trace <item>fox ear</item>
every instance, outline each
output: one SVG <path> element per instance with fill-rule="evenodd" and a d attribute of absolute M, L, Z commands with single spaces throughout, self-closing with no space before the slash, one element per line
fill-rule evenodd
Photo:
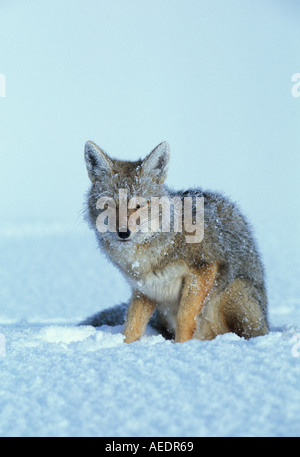
<path fill-rule="evenodd" d="M 152 151 L 144 160 L 142 166 L 142 171 L 149 176 L 155 181 L 159 183 L 163 183 L 167 176 L 168 163 L 170 155 L 170 148 L 168 142 L 162 142 L 154 149 Z"/>
<path fill-rule="evenodd" d="M 103 174 L 112 174 L 112 163 L 110 159 L 94 142 L 88 141 L 85 145 L 85 157 L 86 165 L 89 177 L 92 182 L 94 182 L 99 178 L 103 177 Z"/>

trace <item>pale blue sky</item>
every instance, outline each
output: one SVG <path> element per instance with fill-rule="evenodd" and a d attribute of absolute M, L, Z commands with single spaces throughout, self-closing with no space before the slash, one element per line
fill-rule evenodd
<path fill-rule="evenodd" d="M 6 76 L 6 98 L 0 98 L 0 121 L 1 167 L 0 171 L 1 221 L 46 219 L 55 222 L 62 221 L 75 224 L 89 183 L 83 159 L 83 148 L 86 140 L 93 140 L 114 156 L 131 159 L 146 155 L 163 139 L 171 144 L 171 158 L 168 182 L 174 188 L 197 186 L 223 191 L 241 205 L 259 231 L 273 224 L 287 230 L 299 229 L 299 142 L 300 99 L 291 96 L 292 75 L 300 71 L 300 10 L 298 1 L 283 0 L 0 0 L 0 72 Z"/>

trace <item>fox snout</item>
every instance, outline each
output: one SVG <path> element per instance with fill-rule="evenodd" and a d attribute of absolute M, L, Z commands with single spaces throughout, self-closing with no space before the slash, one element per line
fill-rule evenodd
<path fill-rule="evenodd" d="M 125 231 L 123 231 L 117 230 L 117 234 L 121 242 L 122 241 L 127 241 L 129 240 L 131 236 L 131 232 L 129 228 Z"/>

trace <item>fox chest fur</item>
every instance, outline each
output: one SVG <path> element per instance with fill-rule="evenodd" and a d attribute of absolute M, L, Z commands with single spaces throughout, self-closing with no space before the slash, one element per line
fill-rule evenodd
<path fill-rule="evenodd" d="M 130 276 L 129 279 L 133 287 L 140 291 L 154 301 L 162 305 L 166 303 L 169 304 L 174 304 L 179 302 L 183 277 L 188 273 L 188 269 L 184 264 L 174 263 L 163 268 L 146 271 L 141 270 L 136 276 Z M 133 270 L 135 266 L 135 263 L 133 263 Z"/>
<path fill-rule="evenodd" d="M 174 262 L 162 268 L 156 268 L 146 269 L 140 268 L 141 258 L 139 261 L 133 262 L 133 275 L 127 276 L 133 289 L 139 291 L 150 299 L 155 302 L 158 309 L 165 318 L 169 328 L 175 330 L 176 326 L 176 318 L 180 302 L 184 277 L 188 274 L 189 270 L 188 266 L 182 262 Z"/>
<path fill-rule="evenodd" d="M 176 318 L 180 303 L 184 281 L 184 278 L 191 273 L 190 265 L 183 259 L 178 259 L 174 252 L 174 244 L 171 242 L 172 249 L 170 253 L 170 239 L 163 237 L 161 233 L 157 238 L 155 237 L 149 240 L 143 248 L 135 243 L 111 241 L 108 245 L 102 243 L 102 248 L 106 253 L 114 264 L 123 274 L 133 290 L 138 294 L 142 294 L 155 303 L 158 310 L 164 317 L 170 329 L 175 330 L 176 326 Z M 171 258 L 173 253 L 174 257 L 170 259 Z M 103 236 L 101 240 L 103 243 Z"/>
<path fill-rule="evenodd" d="M 183 281 L 184 276 L 188 274 L 190 270 L 189 266 L 182 260 L 179 261 L 175 259 L 172 261 L 163 263 L 162 258 L 168 256 L 164 254 L 165 249 L 158 249 L 154 239 L 153 244 L 149 243 L 145 252 L 141 252 L 128 243 L 122 243 L 123 249 L 114 249 L 110 246 L 108 254 L 115 264 L 122 272 L 130 284 L 132 289 L 140 292 L 156 303 L 158 307 L 164 314 L 169 313 L 176 315 L 180 300 Z"/>

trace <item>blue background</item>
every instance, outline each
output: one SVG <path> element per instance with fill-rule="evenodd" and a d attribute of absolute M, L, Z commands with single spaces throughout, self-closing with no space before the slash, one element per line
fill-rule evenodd
<path fill-rule="evenodd" d="M 6 76 L 6 98 L 0 98 L 0 130 L 1 164 L 0 170 L 1 224 L 42 221 L 83 225 L 81 211 L 84 194 L 89 186 L 83 158 L 83 148 L 86 140 L 93 140 L 113 156 L 132 160 L 147 154 L 162 140 L 167 140 L 172 148 L 168 184 L 175 188 L 198 186 L 222 191 L 238 202 L 255 226 L 257 234 L 270 230 L 277 238 L 299 232 L 299 142 L 300 99 L 292 96 L 292 75 L 300 71 L 300 2 L 289 0 L 209 0 L 51 0 L 0 0 L 0 72 Z"/>

